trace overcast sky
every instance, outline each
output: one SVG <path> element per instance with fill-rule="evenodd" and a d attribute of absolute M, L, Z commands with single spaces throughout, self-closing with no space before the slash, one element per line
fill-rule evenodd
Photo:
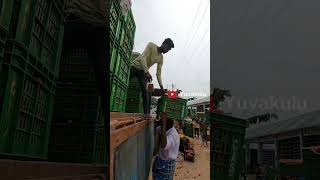
<path fill-rule="evenodd" d="M 171 88 L 172 82 L 176 88 L 183 90 L 184 92 L 199 93 L 209 93 L 210 89 L 210 9 L 209 0 L 137 0 L 132 2 L 132 8 L 136 26 L 135 42 L 134 51 L 142 53 L 148 42 L 153 42 L 159 45 L 168 37 L 174 40 L 175 48 L 171 51 L 164 55 L 164 63 L 162 71 L 162 76 L 164 88 Z M 155 86 L 159 88 L 155 73 L 156 69 L 156 65 L 154 65 L 151 70 Z M 170 84 L 170 87 L 166 86 Z"/>
<path fill-rule="evenodd" d="M 319 82 L 320 72 L 320 1 L 312 0 L 226 0 L 215 0 L 214 15 L 212 18 L 215 42 L 212 46 L 211 74 L 212 86 L 230 89 L 236 100 L 230 110 L 235 114 L 242 117 L 246 117 L 271 110 L 264 108 L 243 108 L 243 102 L 258 99 L 263 99 L 257 103 L 267 102 L 270 97 L 275 96 L 284 101 L 291 101 L 291 104 L 298 103 L 293 101 L 293 97 L 301 103 L 306 100 L 308 108 L 297 109 L 279 108 L 273 109 L 283 118 L 289 117 L 316 109 L 320 109 L 320 86 Z M 237 105 L 238 102 L 242 103 L 242 108 Z"/>

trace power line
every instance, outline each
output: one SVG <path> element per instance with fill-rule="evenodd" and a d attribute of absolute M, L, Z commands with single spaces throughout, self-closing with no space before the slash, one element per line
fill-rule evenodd
<path fill-rule="evenodd" d="M 203 47 L 205 48 L 198 48 L 197 51 L 195 51 L 194 52 L 190 58 L 187 59 L 187 61 L 188 63 L 191 59 L 192 61 L 193 56 L 197 54 L 199 54 L 199 52 L 205 51 L 203 50 L 210 45 L 210 38 L 209 41 L 206 42 Z M 197 52 L 198 53 L 194 53 L 196 52 Z"/>
<path fill-rule="evenodd" d="M 195 36 L 196 35 L 199 28 L 205 15 L 207 10 L 210 3 L 210 1 L 208 1 L 208 3 L 202 17 L 196 31 L 193 35 L 193 36 L 190 42 L 188 47 L 189 47 Z"/>
<path fill-rule="evenodd" d="M 195 17 L 194 16 L 193 22 L 191 26 L 191 30 L 192 28 L 198 15 L 198 13 L 202 3 L 202 0 L 201 0 L 198 6 L 198 7 Z M 191 32 L 190 30 L 190 33 L 188 34 L 186 42 L 183 49 L 185 49 L 185 45 L 186 46 L 190 36 Z"/>
<path fill-rule="evenodd" d="M 207 29 L 203 35 L 200 40 L 200 44 L 201 43 L 208 33 L 210 29 L 210 27 L 208 28 Z M 191 60 L 195 52 L 199 50 L 201 46 L 199 45 L 200 46 L 195 46 L 198 47 L 197 50 L 195 50 L 193 51 L 191 56 L 188 57 L 192 57 L 190 58 Z M 190 59 L 188 58 L 187 58 L 188 60 Z"/>

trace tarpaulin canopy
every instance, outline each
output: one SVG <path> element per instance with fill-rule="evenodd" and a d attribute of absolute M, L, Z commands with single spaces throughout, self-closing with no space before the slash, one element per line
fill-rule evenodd
<path fill-rule="evenodd" d="M 269 135 L 273 135 L 281 133 L 304 128 L 308 128 L 318 126 L 320 126 L 320 110 L 319 110 L 311 112 L 307 113 L 306 113 L 292 118 L 280 120 L 274 120 L 270 122 L 267 122 L 253 125 L 246 129 L 246 139 L 250 139 Z"/>

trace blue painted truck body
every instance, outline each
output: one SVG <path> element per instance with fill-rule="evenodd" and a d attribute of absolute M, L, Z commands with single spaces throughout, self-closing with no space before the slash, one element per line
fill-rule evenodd
<path fill-rule="evenodd" d="M 130 137 L 124 142 L 118 146 L 114 152 L 114 180 L 148 180 L 150 169 L 152 164 L 152 160 L 154 143 L 154 123 L 149 123 L 147 126 L 137 132 L 137 133 Z"/>

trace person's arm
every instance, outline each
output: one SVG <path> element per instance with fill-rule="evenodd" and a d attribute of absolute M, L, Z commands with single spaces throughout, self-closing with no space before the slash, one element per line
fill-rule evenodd
<path fill-rule="evenodd" d="M 161 73 L 163 64 L 162 60 L 159 64 L 158 62 L 157 69 L 157 73 L 156 74 L 159 85 L 162 90 L 163 90 L 163 86 L 162 82 Z"/>
<path fill-rule="evenodd" d="M 165 148 L 167 144 L 167 140 L 166 129 L 166 125 L 167 117 L 166 113 L 163 113 L 162 118 L 161 134 L 161 148 Z"/>
<path fill-rule="evenodd" d="M 166 150 L 173 146 L 175 141 L 174 138 L 174 136 L 172 135 L 170 135 L 166 137 L 166 144 L 163 148 Z"/>
<path fill-rule="evenodd" d="M 161 142 L 160 136 L 161 132 L 161 128 L 159 125 L 156 129 L 155 136 L 155 140 L 154 155 L 156 155 L 158 153 Z"/>
<path fill-rule="evenodd" d="M 140 62 L 144 72 L 147 73 L 150 71 L 148 69 L 146 57 L 150 55 L 152 47 L 152 43 L 150 41 L 147 45 L 147 46 L 141 55 L 141 60 Z"/>

